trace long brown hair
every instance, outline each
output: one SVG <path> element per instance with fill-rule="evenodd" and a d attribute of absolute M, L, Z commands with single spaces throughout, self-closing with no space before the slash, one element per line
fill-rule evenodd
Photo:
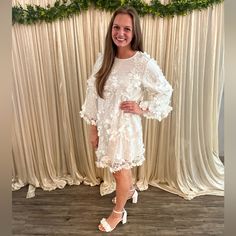
<path fill-rule="evenodd" d="M 143 53 L 143 43 L 141 30 L 139 17 L 136 11 L 133 7 L 125 6 L 127 7 L 121 7 L 116 10 L 113 14 L 109 24 L 108 29 L 105 40 L 105 49 L 104 53 L 103 62 L 100 69 L 99 70 L 96 74 L 96 87 L 98 95 L 102 98 L 103 98 L 103 92 L 106 81 L 109 75 L 114 62 L 114 59 L 116 55 L 117 51 L 117 47 L 114 43 L 112 39 L 112 28 L 115 17 L 119 14 L 127 14 L 131 16 L 133 25 L 133 37 L 131 43 L 131 49 L 134 51 L 142 51 Z"/>

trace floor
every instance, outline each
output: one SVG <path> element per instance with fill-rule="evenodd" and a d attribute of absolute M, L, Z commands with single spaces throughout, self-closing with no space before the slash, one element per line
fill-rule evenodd
<path fill-rule="evenodd" d="M 59 189 L 49 192 L 37 189 L 35 198 L 26 199 L 27 187 L 21 189 L 12 193 L 12 209 L 13 213 L 12 230 L 12 234 L 20 236 L 27 235 L 57 235 L 62 236 L 71 235 L 88 236 L 103 235 L 98 231 L 97 226 L 101 218 L 108 216 L 113 206 L 111 199 L 115 193 L 101 197 L 99 191 L 99 186 L 92 187 L 84 185 L 79 186 L 67 186 L 63 189 Z M 105 235 L 142 236 L 146 235 L 150 236 L 154 235 L 161 236 L 192 236 L 223 235 L 224 223 L 224 197 L 210 195 L 197 197 L 190 201 L 155 187 L 149 186 L 148 190 L 139 193 L 139 200 L 137 204 L 127 203 L 126 208 L 128 215 L 128 221 L 126 225 L 119 224 L 115 230 Z"/>

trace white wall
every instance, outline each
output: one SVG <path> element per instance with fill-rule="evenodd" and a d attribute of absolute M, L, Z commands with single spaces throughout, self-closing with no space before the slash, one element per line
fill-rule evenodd
<path fill-rule="evenodd" d="M 221 107 L 220 111 L 219 124 L 219 154 L 220 156 L 224 156 L 224 92 L 222 96 Z"/>

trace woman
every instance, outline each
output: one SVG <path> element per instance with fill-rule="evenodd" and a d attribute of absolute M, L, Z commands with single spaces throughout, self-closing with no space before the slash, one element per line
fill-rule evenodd
<path fill-rule="evenodd" d="M 151 59 L 150 56 L 143 52 L 142 38 L 139 18 L 134 8 L 128 7 L 122 7 L 115 11 L 111 19 L 106 36 L 104 55 L 100 54 L 95 64 L 92 74 L 88 80 L 88 84 L 85 102 L 82 107 L 81 116 L 90 126 L 90 140 L 96 151 L 97 160 L 95 165 L 102 168 L 108 167 L 113 174 L 116 182 L 116 196 L 113 200 L 115 206 L 111 214 L 107 219 L 103 218 L 98 227 L 101 231 L 109 232 L 113 230 L 119 222 L 126 223 L 127 219 L 127 213 L 124 208 L 127 200 L 132 199 L 136 204 L 138 195 L 133 185 L 131 167 L 142 165 L 144 161 L 144 148 L 142 135 L 141 116 L 161 120 L 166 117 L 172 109 L 169 105 L 172 92 L 172 88 L 163 75 L 155 60 Z M 147 92 L 149 99 L 145 101 L 144 96 Z"/>

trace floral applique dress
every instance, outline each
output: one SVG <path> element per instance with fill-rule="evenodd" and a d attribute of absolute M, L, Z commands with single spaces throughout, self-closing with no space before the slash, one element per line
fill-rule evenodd
<path fill-rule="evenodd" d="M 168 115 L 172 109 L 170 105 L 170 101 L 173 89 L 163 75 L 161 70 L 154 59 L 150 58 L 149 54 L 138 51 L 132 57 L 125 59 L 115 58 L 113 66 L 104 88 L 104 100 L 97 95 L 94 76 L 101 66 L 103 58 L 102 54 L 99 55 L 94 67 L 92 74 L 87 82 L 87 86 L 86 97 L 80 113 L 81 117 L 89 124 L 97 126 L 99 139 L 98 147 L 96 151 L 97 160 L 96 165 L 103 168 L 108 167 L 112 173 L 124 168 L 128 169 L 137 166 L 142 165 L 145 159 L 144 154 L 145 150 L 143 142 L 141 118 L 138 114 L 125 113 L 119 108 L 121 101 L 136 101 L 143 110 L 149 109 L 142 115 L 147 118 L 156 119 L 160 121 Z M 144 94 L 148 94 L 148 99 L 143 99 L 147 96 Z"/>

